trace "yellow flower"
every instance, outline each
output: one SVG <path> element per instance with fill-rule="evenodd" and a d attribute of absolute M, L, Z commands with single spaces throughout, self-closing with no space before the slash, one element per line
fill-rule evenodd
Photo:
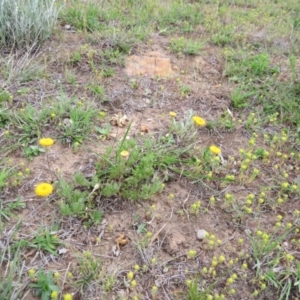
<path fill-rule="evenodd" d="M 35 269 L 29 269 L 28 272 L 28 274 L 30 278 L 34 278 L 35 274 Z"/>
<path fill-rule="evenodd" d="M 63 300 L 72 300 L 73 298 L 72 294 L 66 294 L 63 296 Z"/>
<path fill-rule="evenodd" d="M 130 280 L 131 281 L 134 277 L 134 273 L 130 271 L 130 272 L 127 273 L 127 277 L 129 281 Z"/>
<path fill-rule="evenodd" d="M 140 267 L 137 263 L 134 267 L 135 271 L 139 271 Z"/>
<path fill-rule="evenodd" d="M 51 138 L 42 138 L 39 140 L 39 144 L 42 146 L 49 147 L 47 146 L 52 146 L 54 144 L 54 140 Z"/>
<path fill-rule="evenodd" d="M 209 149 L 213 154 L 217 155 L 221 153 L 221 149 L 218 147 L 214 145 L 213 145 L 209 147 Z"/>
<path fill-rule="evenodd" d="M 205 126 L 206 125 L 206 121 L 202 118 L 198 116 L 193 116 L 192 118 L 195 124 L 201 127 Z"/>
<path fill-rule="evenodd" d="M 176 117 L 177 115 L 177 113 L 172 111 L 168 114 L 172 117 Z"/>
<path fill-rule="evenodd" d="M 49 183 L 41 182 L 43 183 L 38 184 L 35 189 L 35 193 L 36 195 L 41 197 L 45 197 L 49 195 L 53 192 L 53 185 L 52 185 Z"/>
<path fill-rule="evenodd" d="M 51 296 L 51 300 L 57 300 L 58 298 L 58 292 L 56 291 L 52 291 Z"/>
<path fill-rule="evenodd" d="M 129 152 L 125 150 L 123 150 L 123 152 L 122 150 L 120 154 L 123 159 L 127 159 L 129 155 Z"/>
<path fill-rule="evenodd" d="M 132 280 L 131 283 L 131 285 L 133 288 L 136 287 L 137 283 L 136 280 Z M 64 298 L 64 300 L 65 300 L 65 299 Z"/>

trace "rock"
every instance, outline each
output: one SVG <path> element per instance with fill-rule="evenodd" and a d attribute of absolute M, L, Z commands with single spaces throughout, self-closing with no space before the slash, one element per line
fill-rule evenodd
<path fill-rule="evenodd" d="M 154 51 L 152 52 L 148 52 L 141 56 L 134 55 L 127 57 L 126 62 L 126 66 L 125 70 L 127 75 L 132 76 L 143 75 L 150 76 L 154 77 L 155 76 L 167 77 L 174 76 L 175 72 L 173 71 L 170 58 L 165 56 L 162 52 Z"/>
<path fill-rule="evenodd" d="M 65 28 L 66 30 L 70 30 L 71 28 L 71 26 L 67 24 L 66 23 Z"/>
<path fill-rule="evenodd" d="M 206 237 L 207 231 L 203 229 L 199 229 L 197 232 L 197 238 L 198 240 L 202 240 Z"/>

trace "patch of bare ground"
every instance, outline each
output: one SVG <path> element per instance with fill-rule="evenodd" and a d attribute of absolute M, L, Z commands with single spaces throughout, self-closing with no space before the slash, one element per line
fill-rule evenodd
<path fill-rule="evenodd" d="M 87 285 L 81 298 L 78 291 L 65 284 L 64 291 L 74 293 L 76 299 L 123 299 L 137 295 L 144 295 L 144 299 L 183 299 L 182 288 L 188 278 L 188 274 L 198 274 L 201 269 L 210 265 L 213 256 L 229 253 L 248 252 L 249 242 L 245 241 L 242 245 L 236 241 L 245 235 L 245 231 L 256 227 L 256 219 L 251 217 L 241 220 L 239 214 L 223 209 L 224 194 L 234 192 L 237 198 L 244 198 L 253 191 L 253 186 L 228 185 L 224 187 L 217 179 L 208 186 L 200 180 L 192 184 L 183 177 L 170 173 L 170 180 L 163 191 L 149 202 L 137 201 L 133 203 L 116 198 L 104 203 L 97 203 L 105 214 L 101 224 L 87 228 L 75 216 L 64 220 L 59 213 L 58 206 L 60 199 L 51 196 L 46 200 L 37 199 L 33 192 L 36 184 L 41 181 L 55 182 L 61 178 L 68 180 L 75 172 L 80 171 L 88 177 L 94 174 L 96 161 L 109 145 L 115 145 L 124 135 L 128 128 L 112 127 L 107 140 L 100 140 L 94 132 L 78 150 L 58 143 L 26 165 L 32 170 L 29 180 L 17 192 L 27 206 L 17 216 L 22 221 L 17 238 L 31 238 L 39 228 L 59 223 L 60 227 L 56 234 L 64 243 L 58 248 L 64 250 L 57 256 L 44 254 L 37 249 L 26 250 L 22 255 L 26 268 L 32 268 L 58 271 L 64 279 L 68 270 L 74 274 L 74 282 L 79 275 L 78 253 L 90 252 L 101 261 L 103 279 L 112 276 L 117 279 L 111 290 L 105 291 L 95 284 Z M 94 50 L 93 63 L 101 65 L 100 51 L 106 46 L 105 42 L 83 48 L 84 35 L 63 32 L 61 37 L 45 45 L 44 54 L 47 59 L 47 79 L 40 79 L 33 85 L 25 84 L 31 90 L 30 94 L 18 96 L 13 100 L 17 103 L 28 102 L 37 105 L 45 99 L 51 103 L 51 99 L 57 97 L 63 83 L 63 92 L 85 101 L 92 101 L 108 113 L 108 118 L 120 112 L 127 115 L 130 125 L 129 138 L 143 134 L 152 135 L 167 133 L 170 124 L 169 111 L 177 111 L 177 118 L 181 118 L 187 110 L 192 109 L 208 121 L 217 119 L 230 108 L 228 96 L 231 90 L 223 75 L 223 61 L 218 49 L 213 47 L 204 48 L 200 55 L 179 57 L 168 50 L 168 39 L 158 36 L 153 36 L 147 47 L 137 47 L 125 62 L 126 67 L 115 66 L 115 74 L 108 78 L 98 75 L 96 82 L 105 88 L 106 100 L 102 101 L 90 92 L 88 85 L 95 82 L 95 76 L 91 67 L 89 53 Z M 248 136 L 242 126 L 237 125 L 232 131 L 217 131 L 199 130 L 195 146 L 203 148 L 215 143 L 221 147 L 223 157 L 227 162 L 230 156 L 236 156 L 237 150 L 248 145 Z M 197 240 L 198 229 L 204 229 L 222 242 L 212 251 L 207 242 Z M 142 270 L 136 273 L 137 289 L 131 289 L 125 282 L 127 274 L 137 264 Z M 246 279 L 232 299 L 249 299 L 251 290 Z M 201 214 L 190 214 L 191 204 L 201 200 Z M 67 69 L 75 75 L 75 82 L 69 84 L 64 76 Z M 83 59 L 75 63 L 71 61 L 74 51 L 80 51 Z M 190 249 L 197 250 L 197 257 L 191 261 L 187 254 Z M 279 211 L 266 207 L 266 211 L 272 219 Z M 128 241 L 120 246 L 116 241 L 123 233 Z M 8 228 L 1 238 L 2 243 L 9 242 Z M 152 296 L 151 291 L 154 284 L 160 289 L 159 294 Z M 216 197 L 216 206 L 212 207 L 209 200 L 212 195 Z M 222 290 L 225 284 L 216 282 L 216 290 Z M 281 214 L 291 213 L 296 207 L 292 202 L 289 210 Z M 238 165 L 231 165 L 231 173 L 237 172 Z M 36 299 L 30 292 L 24 299 Z M 267 219 L 260 225 L 267 228 L 269 224 Z M 184 86 L 188 86 L 188 92 L 181 93 Z M 142 132 L 141 127 L 146 127 L 147 131 Z M 21 159 L 15 154 L 15 160 Z M 268 182 L 267 173 L 264 181 Z"/>

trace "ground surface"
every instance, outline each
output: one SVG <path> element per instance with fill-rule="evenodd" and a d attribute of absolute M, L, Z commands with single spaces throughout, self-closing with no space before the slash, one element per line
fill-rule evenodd
<path fill-rule="evenodd" d="M 299 193 L 299 119 L 296 111 L 299 106 L 299 51 L 299 26 L 291 34 L 282 23 L 299 21 L 299 13 L 289 0 L 282 17 L 280 4 L 262 4 L 258 1 L 214 4 L 196 3 L 167 2 L 165 14 L 171 19 L 173 5 L 176 12 L 190 7 L 202 13 L 202 22 L 183 17 L 179 25 L 174 21 L 157 21 L 147 28 L 147 38 L 135 40 L 126 51 L 118 31 L 105 37 L 105 31 L 98 30 L 86 31 L 78 25 L 67 8 L 78 8 L 79 2 L 67 3 L 54 34 L 40 49 L 33 61 L 43 62 L 44 69 L 31 78 L 8 82 L 3 75 L 3 88 L 13 96 L 13 101 L 2 101 L 1 137 L 2 181 L 0 232 L 1 266 L 0 273 L 3 278 L 13 278 L 15 295 L 10 294 L 11 299 L 39 299 L 30 283 L 38 281 L 37 277 L 28 275 L 29 269 L 58 272 L 54 280 L 62 292 L 59 297 L 69 293 L 78 299 L 299 299 Z M 104 157 L 109 146 L 117 156 L 123 150 L 141 149 L 137 160 L 141 161 L 148 148 L 141 146 L 145 140 L 153 140 L 154 157 L 167 144 L 158 138 L 170 139 L 170 150 L 161 155 L 165 157 L 175 149 L 187 149 L 185 153 L 178 154 L 175 164 L 156 165 L 155 174 L 145 179 L 150 186 L 159 177 L 161 186 L 149 199 L 138 198 L 134 201 L 116 192 L 106 197 L 100 190 L 115 179 L 111 173 L 100 178 L 99 168 L 104 171 L 110 166 Z M 119 17 L 101 20 L 110 29 L 123 30 L 125 25 L 117 22 L 139 6 L 120 1 L 118 5 Z M 83 192 L 84 208 L 77 213 L 65 214 L 61 207 L 78 192 Z M 49 197 L 39 198 L 33 190 L 41 181 L 53 184 L 54 191 Z M 56 143 L 50 147 L 39 147 L 38 140 L 43 137 L 52 137 Z M 76 122 L 77 115 L 72 115 L 71 110 L 91 114 L 90 120 Z M 197 115 L 206 120 L 206 126 L 198 127 L 190 118 Z M 72 185 L 76 172 L 81 172 L 88 183 L 77 182 Z M 216 144 L 221 150 L 221 156 L 212 154 L 208 148 Z M 70 184 L 70 197 L 63 192 L 62 180 Z M 209 234 L 203 239 L 197 238 L 197 232 L 202 228 Z M 182 44 L 181 37 L 198 42 L 189 48 L 187 40 Z M 123 141 L 138 140 L 132 149 Z M 126 180 L 127 174 L 117 177 L 116 184 Z M 238 15 L 241 19 L 240 24 L 229 25 Z M 104 215 L 97 219 L 93 211 L 101 211 Z M 277 30 L 275 18 L 280 16 L 281 23 Z M 116 160 L 124 170 L 127 162 Z M 183 119 L 186 125 L 176 127 Z M 185 22 L 194 27 L 190 32 Z M 293 69 L 289 64 L 296 57 Z M 169 112 L 175 112 L 177 117 L 171 117 Z M 45 245 L 52 246 L 52 254 Z"/>

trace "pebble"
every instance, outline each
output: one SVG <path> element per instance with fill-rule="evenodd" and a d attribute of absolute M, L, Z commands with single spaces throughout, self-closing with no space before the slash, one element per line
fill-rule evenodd
<path fill-rule="evenodd" d="M 207 231 L 203 229 L 199 229 L 197 232 L 197 239 L 199 240 L 203 240 L 205 237 L 207 233 Z"/>

